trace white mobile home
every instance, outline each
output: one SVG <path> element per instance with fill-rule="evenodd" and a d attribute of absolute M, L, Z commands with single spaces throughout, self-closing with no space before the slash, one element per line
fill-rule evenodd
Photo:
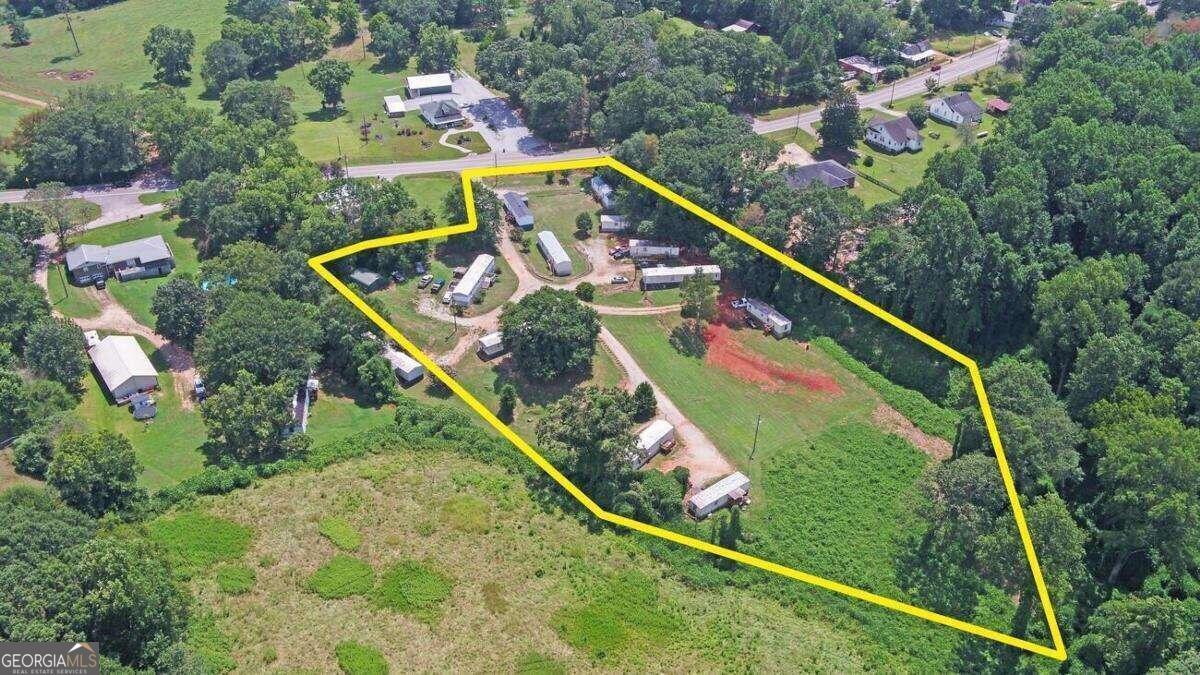
<path fill-rule="evenodd" d="M 656 419 L 639 432 L 635 443 L 636 455 L 630 459 L 635 468 L 641 466 L 659 452 L 663 445 L 674 440 L 674 427 L 664 419 Z"/>
<path fill-rule="evenodd" d="M 503 336 L 500 331 L 495 331 L 482 336 L 477 342 L 477 350 L 482 358 L 488 358 L 496 356 L 504 352 Z"/>
<path fill-rule="evenodd" d="M 601 176 L 596 175 L 591 178 L 590 184 L 593 194 L 597 200 L 604 209 L 609 209 L 613 207 L 615 203 L 614 196 L 614 191 Z"/>
<path fill-rule="evenodd" d="M 721 278 L 721 271 L 718 265 L 694 265 L 692 266 L 664 267 L 656 267 L 643 269 L 640 283 L 642 290 L 651 290 L 677 286 L 685 280 L 698 272 L 714 282 L 719 282 Z"/>
<path fill-rule="evenodd" d="M 124 335 L 111 335 L 104 338 L 88 350 L 88 354 L 106 388 L 117 403 L 126 403 L 136 394 L 153 390 L 158 386 L 157 372 L 139 345 L 135 337 Z"/>
<path fill-rule="evenodd" d="M 687 507 L 690 514 L 697 519 L 703 519 L 715 511 L 735 502 L 740 503 L 746 499 L 750 486 L 750 479 L 739 471 L 723 478 L 709 487 L 693 495 L 687 502 Z"/>
<path fill-rule="evenodd" d="M 458 306 L 469 306 L 486 282 L 486 277 L 495 270 L 495 260 L 494 256 L 487 254 L 480 254 L 473 261 L 451 291 L 451 302 Z"/>
<path fill-rule="evenodd" d="M 624 216 L 601 215 L 599 229 L 600 233 L 617 233 L 626 231 L 630 225 L 628 219 Z"/>
<path fill-rule="evenodd" d="M 631 258 L 636 259 L 679 257 L 681 251 L 681 247 L 652 240 L 636 239 L 629 239 L 629 254 Z"/>
<path fill-rule="evenodd" d="M 792 321 L 767 303 L 754 299 L 747 299 L 746 309 L 749 314 L 759 321 L 778 338 L 790 333 L 792 329 Z"/>
<path fill-rule="evenodd" d="M 569 276 L 572 271 L 572 264 L 569 257 L 552 231 L 540 231 L 537 236 L 537 246 L 545 258 L 552 273 L 559 276 Z"/>
<path fill-rule="evenodd" d="M 383 356 L 391 365 L 394 372 L 403 383 L 410 384 L 422 378 L 425 372 L 425 367 L 416 360 L 404 353 L 394 349 L 389 346 L 384 346 Z"/>

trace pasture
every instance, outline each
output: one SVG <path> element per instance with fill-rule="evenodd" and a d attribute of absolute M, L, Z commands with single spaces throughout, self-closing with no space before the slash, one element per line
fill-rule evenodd
<path fill-rule="evenodd" d="M 340 662 L 385 659 L 393 672 L 455 669 L 477 672 L 631 671 L 675 671 L 682 662 L 695 670 L 718 670 L 732 659 L 754 671 L 865 672 L 862 650 L 872 648 L 869 636 L 800 617 L 771 599 L 734 587 L 695 589 L 670 578 L 670 568 L 641 549 L 635 539 L 588 527 L 542 506 L 520 479 L 498 468 L 459 456 L 416 450 L 336 464 L 321 471 L 282 475 L 224 496 L 199 498 L 185 510 L 166 514 L 150 525 L 152 535 L 190 563 L 187 583 L 197 596 L 197 632 L 212 649 L 208 659 L 244 670 L 336 671 Z M 337 516 L 363 536 L 359 550 L 346 554 L 320 533 L 323 519 Z M 227 566 L 246 566 L 255 572 L 249 592 L 224 593 L 218 578 Z M 465 501 L 477 515 L 465 530 L 461 518 L 445 516 L 445 504 Z M 203 546 L 174 545 L 183 531 L 197 537 Z"/>

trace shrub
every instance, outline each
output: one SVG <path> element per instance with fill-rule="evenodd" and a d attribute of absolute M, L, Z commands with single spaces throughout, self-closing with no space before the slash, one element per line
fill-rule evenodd
<path fill-rule="evenodd" d="M 220 568 L 216 575 L 216 582 L 221 591 L 230 595 L 240 595 L 249 592 L 252 588 L 256 580 L 256 574 L 254 570 L 244 566 L 237 565 Z"/>
<path fill-rule="evenodd" d="M 148 525 L 149 538 L 163 548 L 177 573 L 184 576 L 188 576 L 223 561 L 235 560 L 242 557 L 248 549 L 252 536 L 251 530 L 237 523 L 199 511 L 189 511 L 177 514 L 173 517 L 157 519 Z"/>
<path fill-rule="evenodd" d="M 576 296 L 581 300 L 587 302 L 591 302 L 594 300 L 595 292 L 595 285 L 589 282 L 582 282 L 576 287 L 575 292 Z"/>
<path fill-rule="evenodd" d="M 864 166 L 869 167 L 874 166 L 874 156 L 869 154 L 864 156 L 863 162 Z"/>
<path fill-rule="evenodd" d="M 322 518 L 319 523 L 318 530 L 320 534 L 328 539 L 337 548 L 344 551 L 354 551 L 358 549 L 362 540 L 361 535 L 348 523 L 344 519 L 336 517 Z"/>
<path fill-rule="evenodd" d="M 449 597 L 453 586 L 452 580 L 439 572 L 417 561 L 404 561 L 394 565 L 384 573 L 381 583 L 372 597 L 372 604 L 377 607 L 388 609 L 412 616 L 426 623 L 432 624 L 439 618 L 442 605 Z"/>
<path fill-rule="evenodd" d="M 379 651 L 369 646 L 349 640 L 338 644 L 335 649 L 335 653 L 340 669 L 347 675 L 384 675 L 389 672 L 389 666 Z"/>
<path fill-rule="evenodd" d="M 366 562 L 347 555 L 340 554 L 335 556 L 313 573 L 306 585 L 308 589 L 324 599 L 339 599 L 370 592 L 374 584 L 374 571 Z"/>

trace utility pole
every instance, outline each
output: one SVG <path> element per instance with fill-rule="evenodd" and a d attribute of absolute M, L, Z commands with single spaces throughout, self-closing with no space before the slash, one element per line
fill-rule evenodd
<path fill-rule="evenodd" d="M 761 414 L 757 415 L 754 438 L 750 458 L 752 461 L 756 450 L 759 431 L 761 424 Z"/>
<path fill-rule="evenodd" d="M 68 30 L 73 40 L 74 45 L 78 56 L 82 53 L 78 43 L 71 19 L 70 10 L 70 5 L 67 3 L 63 3 L 62 7 L 62 11 L 67 24 Z"/>
<path fill-rule="evenodd" d="M 890 99 L 888 105 L 889 109 L 893 107 L 894 103 L 894 99 L 895 89 L 898 82 L 898 78 L 897 80 L 893 80 L 891 91 Z"/>

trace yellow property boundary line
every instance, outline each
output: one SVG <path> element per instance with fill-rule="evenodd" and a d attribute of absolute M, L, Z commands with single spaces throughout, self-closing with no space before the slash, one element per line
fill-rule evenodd
<path fill-rule="evenodd" d="M 363 241 L 312 257 L 308 262 L 313 269 L 516 447 L 599 519 L 819 587 L 1060 661 L 1065 660 L 1066 651 L 978 368 L 972 359 L 806 266 L 798 262 L 615 159 L 608 157 L 468 169 L 460 173 L 468 217 L 467 223 Z M 488 177 L 590 168 L 611 168 L 865 311 L 967 368 L 982 410 L 984 419 L 1052 639 L 1052 648 L 808 573 L 606 511 L 600 507 L 501 420 L 326 268 L 326 264 L 346 256 L 372 249 L 471 232 L 479 226 L 474 203 L 472 181 Z"/>

